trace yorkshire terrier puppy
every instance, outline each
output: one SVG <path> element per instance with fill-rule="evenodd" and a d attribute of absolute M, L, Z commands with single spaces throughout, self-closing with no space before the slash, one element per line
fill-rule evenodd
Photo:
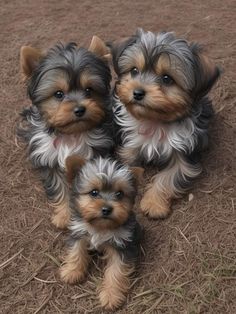
<path fill-rule="evenodd" d="M 71 193 L 71 211 L 72 209 L 71 222 L 69 228 L 71 232 L 70 237 L 70 246 L 64 262 L 60 269 L 60 276 L 63 281 L 70 284 L 84 281 L 87 272 L 90 260 L 89 250 L 96 250 L 104 253 L 104 257 L 107 261 L 104 277 L 99 292 L 100 304 L 107 309 L 113 309 L 121 305 L 124 301 L 130 285 L 130 276 L 134 271 L 136 262 L 139 255 L 141 232 L 141 228 L 136 219 L 133 210 L 134 201 L 137 191 L 136 185 L 142 176 L 143 169 L 138 167 L 129 169 L 128 167 L 108 158 L 105 159 L 101 157 L 86 162 L 78 156 L 71 156 L 66 159 L 66 164 L 68 180 L 72 184 Z"/>
<path fill-rule="evenodd" d="M 139 29 L 135 36 L 114 42 L 111 46 L 114 68 L 118 77 L 114 98 L 114 114 L 116 123 L 120 130 L 121 134 L 119 154 L 122 160 L 130 165 L 141 164 L 153 164 L 159 167 L 160 172 L 153 177 L 141 202 L 141 211 L 153 218 L 166 217 L 170 210 L 171 199 L 178 197 L 185 191 L 192 179 L 200 174 L 199 153 L 206 148 L 208 140 L 208 125 L 213 113 L 211 101 L 206 96 L 220 75 L 220 70 L 203 54 L 199 44 L 190 44 L 184 40 L 176 38 L 173 33 L 165 32 L 156 34 Z"/>
<path fill-rule="evenodd" d="M 79 154 L 88 160 L 97 154 L 103 155 L 107 153 L 112 146 L 109 124 L 110 118 L 110 84 L 111 76 L 109 68 L 105 61 L 107 47 L 98 37 L 94 36 L 89 49 L 79 48 L 73 42 L 66 45 L 59 44 L 45 53 L 28 46 L 22 47 L 20 57 L 22 71 L 28 83 L 28 94 L 32 105 L 21 113 L 26 123 L 19 129 L 19 134 L 28 144 L 29 157 L 34 167 L 40 171 L 46 192 L 50 201 L 55 208 L 55 213 L 52 219 L 53 224 L 60 228 L 65 228 L 69 220 L 68 199 L 68 188 L 64 175 L 65 159 L 72 154 Z"/>

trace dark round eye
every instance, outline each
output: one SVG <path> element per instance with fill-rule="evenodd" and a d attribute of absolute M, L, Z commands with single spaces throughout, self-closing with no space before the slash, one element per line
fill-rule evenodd
<path fill-rule="evenodd" d="M 124 194 L 124 192 L 122 191 L 117 191 L 115 194 L 116 198 L 119 199 L 119 200 L 123 198 Z"/>
<path fill-rule="evenodd" d="M 171 85 L 175 82 L 174 81 L 169 75 L 165 74 L 166 75 L 163 75 L 161 79 L 162 79 L 162 83 L 165 85 Z"/>
<path fill-rule="evenodd" d="M 139 73 L 139 72 L 138 68 L 135 67 L 131 69 L 131 75 L 134 76 L 138 75 Z"/>
<path fill-rule="evenodd" d="M 58 92 L 57 90 L 54 94 L 54 97 L 60 100 L 64 98 L 64 92 L 60 90 Z"/>
<path fill-rule="evenodd" d="M 93 190 L 90 192 L 88 193 L 93 197 L 97 197 L 99 195 L 99 191 L 97 190 Z"/>
<path fill-rule="evenodd" d="M 90 97 L 91 96 L 92 88 L 89 87 L 85 89 L 85 93 L 86 97 Z"/>

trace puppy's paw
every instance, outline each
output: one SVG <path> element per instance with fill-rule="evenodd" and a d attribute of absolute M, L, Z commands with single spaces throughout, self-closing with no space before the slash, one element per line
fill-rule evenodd
<path fill-rule="evenodd" d="M 150 218 L 155 219 L 160 219 L 165 218 L 169 215 L 170 211 L 170 201 L 161 197 L 158 197 L 156 194 L 157 192 L 150 189 L 144 195 L 140 203 L 141 211 Z"/>
<path fill-rule="evenodd" d="M 79 283 L 83 282 L 85 279 L 86 273 L 81 271 L 81 270 L 75 268 L 73 264 L 73 266 L 69 264 L 65 264 L 63 265 L 62 265 L 59 271 L 60 277 L 62 281 L 68 284 L 72 284 Z"/>
<path fill-rule="evenodd" d="M 57 228 L 60 229 L 67 229 L 70 220 L 70 216 L 69 211 L 67 211 L 63 210 L 65 211 L 60 211 L 53 215 L 51 220 L 53 225 Z"/>
<path fill-rule="evenodd" d="M 126 298 L 125 296 L 120 290 L 110 287 L 110 289 L 104 288 L 100 290 L 99 297 L 101 305 L 107 310 L 113 310 L 121 306 L 124 302 Z"/>

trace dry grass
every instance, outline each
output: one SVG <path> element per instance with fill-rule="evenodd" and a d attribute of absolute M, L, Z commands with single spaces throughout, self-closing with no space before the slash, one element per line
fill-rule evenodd
<path fill-rule="evenodd" d="M 232 0 L 224 2 L 209 0 L 203 2 L 195 1 L 183 1 L 177 4 L 174 0 L 166 2 L 150 0 L 131 3 L 124 1 L 97 1 L 95 6 L 91 0 L 50 2 L 44 0 L 39 2 L 22 0 L 20 4 L 14 0 L 2 4 L 0 21 L 1 33 L 1 61 L 0 126 L 0 203 L 1 209 L 0 240 L 0 312 L 5 314 L 50 313 L 104 313 L 98 303 L 96 291 L 103 274 L 103 262 L 96 258 L 91 266 L 87 282 L 81 285 L 67 286 L 61 283 L 57 271 L 62 259 L 66 234 L 59 232 L 50 224 L 50 209 L 36 174 L 25 161 L 24 147 L 15 140 L 15 128 L 19 110 L 27 103 L 24 86 L 20 81 L 18 58 L 20 45 L 29 43 L 36 46 L 47 47 L 59 40 L 70 41 L 77 41 L 81 44 L 88 44 L 90 38 L 95 33 L 107 40 L 131 33 L 140 25 L 150 30 L 173 29 L 179 34 L 185 34 L 189 39 L 199 41 L 208 47 L 208 52 L 224 69 L 224 75 L 212 94 L 216 111 L 216 115 L 211 127 L 210 149 L 204 156 L 204 172 L 191 191 L 184 199 L 175 202 L 173 214 L 165 221 L 150 221 L 139 215 L 140 222 L 144 225 L 145 233 L 143 245 L 143 254 L 126 304 L 116 313 L 179 313 L 183 314 L 206 313 L 236 313 L 236 252 L 235 247 L 236 219 L 235 128 L 236 124 L 235 59 L 235 47 L 236 29 Z"/>

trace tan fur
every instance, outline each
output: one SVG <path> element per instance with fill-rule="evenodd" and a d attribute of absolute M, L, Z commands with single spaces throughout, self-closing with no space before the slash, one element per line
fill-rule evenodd
<path fill-rule="evenodd" d="M 51 76 L 53 73 L 53 77 L 49 82 L 47 75 L 44 76 L 44 80 L 41 82 L 40 95 L 42 98 L 49 99 L 49 101 L 54 100 L 54 105 L 51 103 L 50 102 L 51 106 L 53 107 L 58 104 L 61 102 L 54 98 L 54 93 L 58 91 L 62 91 L 65 93 L 67 93 L 69 89 L 69 82 L 68 74 L 62 70 L 56 69 L 55 70 L 51 70 L 50 72 Z M 47 101 L 44 102 L 43 105 L 47 104 Z M 50 104 L 49 107 L 50 109 Z"/>
<path fill-rule="evenodd" d="M 88 244 L 86 240 L 85 239 L 81 239 L 74 244 L 72 248 L 70 248 L 63 264 L 60 269 L 60 276 L 62 280 L 66 283 L 73 284 L 77 282 L 82 282 L 85 278 L 87 271 L 90 259 L 90 256 L 88 252 Z"/>
<path fill-rule="evenodd" d="M 133 188 L 134 187 L 130 186 L 130 183 L 128 182 L 126 182 L 121 179 L 118 179 L 114 181 L 112 185 L 112 190 L 115 192 L 121 191 L 124 192 L 125 195 L 129 194 Z"/>
<path fill-rule="evenodd" d="M 130 57 L 130 62 L 128 63 L 123 64 L 123 70 L 128 72 L 132 70 L 133 68 L 137 68 L 140 72 L 144 70 L 145 66 L 145 58 L 142 52 L 143 51 L 135 51 L 132 57 Z"/>
<path fill-rule="evenodd" d="M 141 52 L 138 54 L 136 54 L 135 63 L 135 67 L 137 67 L 139 71 L 142 71 L 144 69 L 145 65 L 145 59 L 142 53 Z"/>
<path fill-rule="evenodd" d="M 92 38 L 90 45 L 88 49 L 88 50 L 101 57 L 108 55 L 109 55 L 110 51 L 108 47 L 106 45 L 103 40 L 101 40 L 98 36 L 94 35 Z"/>
<path fill-rule="evenodd" d="M 21 71 L 23 75 L 24 80 L 25 79 L 29 78 L 32 74 L 33 71 L 36 67 L 41 59 L 44 55 L 44 54 L 41 50 L 28 46 L 22 46 L 20 52 L 20 63 Z"/>
<path fill-rule="evenodd" d="M 75 155 L 74 155 L 67 157 L 67 158 L 65 162 L 66 166 L 66 175 L 68 183 L 71 184 L 77 173 L 80 168 L 84 165 L 85 161 L 85 159 L 80 157 L 81 156 Z"/>
<path fill-rule="evenodd" d="M 142 211 L 147 215 L 152 218 L 164 218 L 169 214 L 170 210 L 171 200 L 181 196 L 181 194 L 185 192 L 183 189 L 179 189 L 175 184 L 175 179 L 178 178 L 179 173 L 187 177 L 193 178 L 198 176 L 201 171 L 201 167 L 194 167 L 187 163 L 180 155 L 176 154 L 172 160 L 169 166 L 156 175 L 152 179 L 152 183 L 148 187 L 141 201 L 140 206 Z"/>
<path fill-rule="evenodd" d="M 137 183 L 141 183 L 143 181 L 144 169 L 145 168 L 139 167 L 131 167 L 130 169 L 134 177 L 137 182 Z"/>
<path fill-rule="evenodd" d="M 161 191 L 154 185 L 149 185 L 141 201 L 140 206 L 143 213 L 151 218 L 157 219 L 158 218 L 164 218 L 169 214 L 170 210 L 170 197 Z"/>
<path fill-rule="evenodd" d="M 65 196 L 64 199 L 63 199 L 56 203 L 50 203 L 50 205 L 54 207 L 54 213 L 52 217 L 52 222 L 57 228 L 62 229 L 66 229 L 68 226 L 70 218 L 70 211 L 69 204 L 69 200 L 67 196 Z"/>
<path fill-rule="evenodd" d="M 111 202 L 107 203 L 103 200 L 98 198 L 99 199 L 94 199 L 88 195 L 83 195 L 77 200 L 78 204 L 78 208 L 80 208 L 80 213 L 83 219 L 94 227 L 99 230 L 111 230 L 116 228 L 121 225 L 126 221 L 131 210 L 132 206 L 129 201 L 125 198 L 118 202 Z M 106 219 L 102 218 L 101 210 L 104 205 L 105 207 L 108 203 L 113 209 L 110 219 Z"/>
<path fill-rule="evenodd" d="M 173 121 L 183 116 L 187 113 L 189 109 L 188 104 L 189 99 L 186 93 L 180 88 L 177 85 L 162 87 L 156 85 L 148 84 L 142 84 L 138 81 L 131 78 L 129 74 L 121 80 L 116 89 L 118 95 L 120 99 L 125 105 L 128 111 L 136 118 L 140 120 L 142 119 L 153 120 L 168 122 Z M 145 90 L 145 96 L 142 102 L 136 104 L 133 98 L 133 91 L 140 88 Z"/>
<path fill-rule="evenodd" d="M 42 105 L 42 111 L 48 121 L 50 126 L 55 127 L 63 133 L 68 134 L 79 133 L 91 129 L 97 125 L 102 121 L 105 115 L 104 111 L 100 105 L 99 100 L 87 99 L 80 103 L 80 105 L 86 107 L 86 111 L 85 116 L 78 120 L 78 119 L 74 114 L 74 108 L 79 105 L 74 102 L 63 102 L 61 103 L 53 98 L 48 99 L 50 100 L 45 101 Z"/>
<path fill-rule="evenodd" d="M 155 70 L 158 76 L 165 75 L 169 75 L 174 81 L 173 85 L 177 86 L 179 89 L 183 85 L 183 81 L 182 80 L 184 79 L 182 69 L 182 65 L 177 57 L 165 54 L 161 54 L 159 58 L 158 57 L 157 62 L 155 66 Z M 169 86 L 166 88 L 170 88 L 174 86 Z"/>
<path fill-rule="evenodd" d="M 105 272 L 103 281 L 101 286 L 99 289 L 99 298 L 102 306 L 107 309 L 112 310 L 122 305 L 125 300 L 130 287 L 130 276 L 134 270 L 134 265 L 130 264 L 130 265 L 126 264 L 122 261 L 120 256 L 116 250 L 109 246 L 107 246 L 106 250 L 106 254 L 105 258 L 108 260 Z"/>
<path fill-rule="evenodd" d="M 135 159 L 138 154 L 138 150 L 136 148 L 124 147 L 120 147 L 120 149 L 118 149 L 118 154 L 122 161 L 123 162 L 129 164 L 127 165 L 132 165 L 134 163 Z"/>

